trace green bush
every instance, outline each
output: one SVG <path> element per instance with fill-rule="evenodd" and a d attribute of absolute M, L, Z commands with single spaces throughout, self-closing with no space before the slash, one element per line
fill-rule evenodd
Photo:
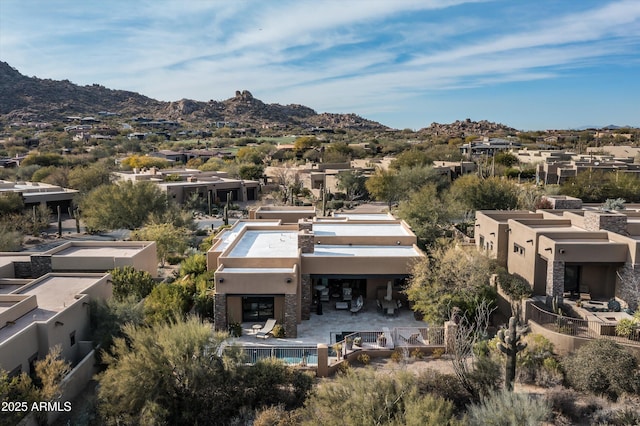
<path fill-rule="evenodd" d="M 640 323 L 635 319 L 629 319 L 625 318 L 620 320 L 616 326 L 616 334 L 619 336 L 629 338 L 633 336 L 640 325 Z"/>
<path fill-rule="evenodd" d="M 417 379 L 417 383 L 418 389 L 421 394 L 430 394 L 451 401 L 460 413 L 469 403 L 471 397 L 461 384 L 456 376 L 449 374 L 444 374 L 432 369 L 427 369 L 420 373 Z"/>
<path fill-rule="evenodd" d="M 638 364 L 636 358 L 617 343 L 606 339 L 597 339 L 589 342 L 577 350 L 573 355 L 566 358 L 563 363 L 568 383 L 577 390 L 606 396 L 614 401 L 624 392 L 633 392 L 637 387 L 637 372 Z"/>
<path fill-rule="evenodd" d="M 277 338 L 284 338 L 285 336 L 285 330 L 283 326 L 279 324 L 277 324 L 273 327 L 272 334 L 273 336 Z"/>
<path fill-rule="evenodd" d="M 539 425 L 550 417 L 551 411 L 549 404 L 545 401 L 541 399 L 536 399 L 524 393 L 518 393 L 502 390 L 483 397 L 480 403 L 471 405 L 468 410 L 467 415 L 467 424 L 471 426 L 484 426 L 488 424 L 497 426 L 526 425 Z"/>

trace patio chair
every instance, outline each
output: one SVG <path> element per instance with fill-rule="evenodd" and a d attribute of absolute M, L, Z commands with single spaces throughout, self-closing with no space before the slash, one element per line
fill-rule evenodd
<path fill-rule="evenodd" d="M 346 287 L 342 289 L 342 300 L 345 301 L 351 301 L 352 299 L 352 289 L 347 287 Z"/>
<path fill-rule="evenodd" d="M 357 297 L 355 302 L 350 309 L 351 314 L 354 315 L 358 313 L 363 307 L 364 305 L 364 301 L 362 295 L 361 295 Z"/>
<path fill-rule="evenodd" d="M 276 324 L 276 319 L 268 319 L 265 324 L 256 334 L 256 338 L 260 338 L 265 339 L 269 338 L 272 332 L 272 331 Z"/>
<path fill-rule="evenodd" d="M 330 291 L 328 287 L 321 290 L 320 299 L 321 302 L 329 302 L 330 296 Z"/>

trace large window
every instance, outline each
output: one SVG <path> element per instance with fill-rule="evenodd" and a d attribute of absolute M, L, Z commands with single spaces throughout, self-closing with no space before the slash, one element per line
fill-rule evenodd
<path fill-rule="evenodd" d="M 270 318 L 274 318 L 274 296 L 248 296 L 242 298 L 243 322 L 260 322 L 265 321 Z"/>

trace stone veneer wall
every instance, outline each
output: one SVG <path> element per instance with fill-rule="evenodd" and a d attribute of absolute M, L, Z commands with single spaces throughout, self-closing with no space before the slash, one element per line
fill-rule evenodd
<path fill-rule="evenodd" d="M 564 292 L 564 285 L 565 263 L 564 261 L 548 261 L 547 267 L 546 288 L 546 292 L 547 296 L 557 296 L 562 297 Z"/>
<path fill-rule="evenodd" d="M 627 303 L 628 307 L 633 310 L 636 310 L 640 304 L 640 265 L 635 265 L 631 263 L 626 263 L 618 269 L 617 273 L 619 278 L 615 296 Z"/>
<path fill-rule="evenodd" d="M 52 260 L 50 255 L 31 255 L 31 272 L 33 277 L 37 278 L 42 276 L 48 273 L 52 272 Z"/>
<path fill-rule="evenodd" d="M 311 315 L 312 295 L 313 297 L 312 288 L 312 282 L 310 274 L 301 274 L 301 316 L 302 320 L 309 320 Z"/>
<path fill-rule="evenodd" d="M 586 211 L 584 214 L 584 225 L 586 230 L 591 231 L 607 230 L 622 235 L 627 235 L 627 216 L 622 214 L 611 213 L 592 211 Z"/>
<path fill-rule="evenodd" d="M 285 294 L 284 309 L 284 322 L 285 336 L 288 338 L 297 338 L 297 294 Z"/>
<path fill-rule="evenodd" d="M 298 222 L 298 226 L 300 231 L 301 231 L 305 230 L 310 232 L 312 231 L 313 223 L 311 220 L 305 219 L 300 219 Z"/>
<path fill-rule="evenodd" d="M 578 199 L 560 199 L 552 197 L 548 198 L 544 197 L 546 199 L 551 203 L 553 209 L 563 210 L 566 209 L 582 209 L 582 200 Z"/>
<path fill-rule="evenodd" d="M 227 331 L 228 327 L 227 321 L 226 298 L 226 294 L 214 294 L 214 325 L 216 330 L 221 331 Z"/>
<path fill-rule="evenodd" d="M 298 247 L 302 253 L 314 253 L 314 236 L 313 232 L 300 231 L 298 234 Z"/>
<path fill-rule="evenodd" d="M 14 274 L 15 278 L 31 278 L 33 277 L 31 265 L 31 262 L 13 262 L 14 268 Z"/>

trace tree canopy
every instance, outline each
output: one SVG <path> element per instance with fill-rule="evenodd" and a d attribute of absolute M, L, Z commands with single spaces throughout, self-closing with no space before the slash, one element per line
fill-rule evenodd
<path fill-rule="evenodd" d="M 83 220 L 87 228 L 91 231 L 118 229 L 134 229 L 143 225 L 150 213 L 162 214 L 167 208 L 166 195 L 154 184 L 150 182 L 143 182 L 133 183 L 128 181 L 117 184 L 102 185 L 89 192 L 85 198 L 81 200 L 80 207 Z"/>
<path fill-rule="evenodd" d="M 424 314 L 425 320 L 431 323 L 439 323 L 450 318 L 450 312 L 453 307 L 458 307 L 470 318 L 474 318 L 476 305 L 483 299 L 494 301 L 496 296 L 494 291 L 489 285 L 489 279 L 495 268 L 493 261 L 475 250 L 468 251 L 455 246 L 445 248 L 438 248 L 432 251 L 430 256 L 415 263 L 412 267 L 411 276 L 406 292 L 408 299 L 414 303 L 414 309 Z"/>

